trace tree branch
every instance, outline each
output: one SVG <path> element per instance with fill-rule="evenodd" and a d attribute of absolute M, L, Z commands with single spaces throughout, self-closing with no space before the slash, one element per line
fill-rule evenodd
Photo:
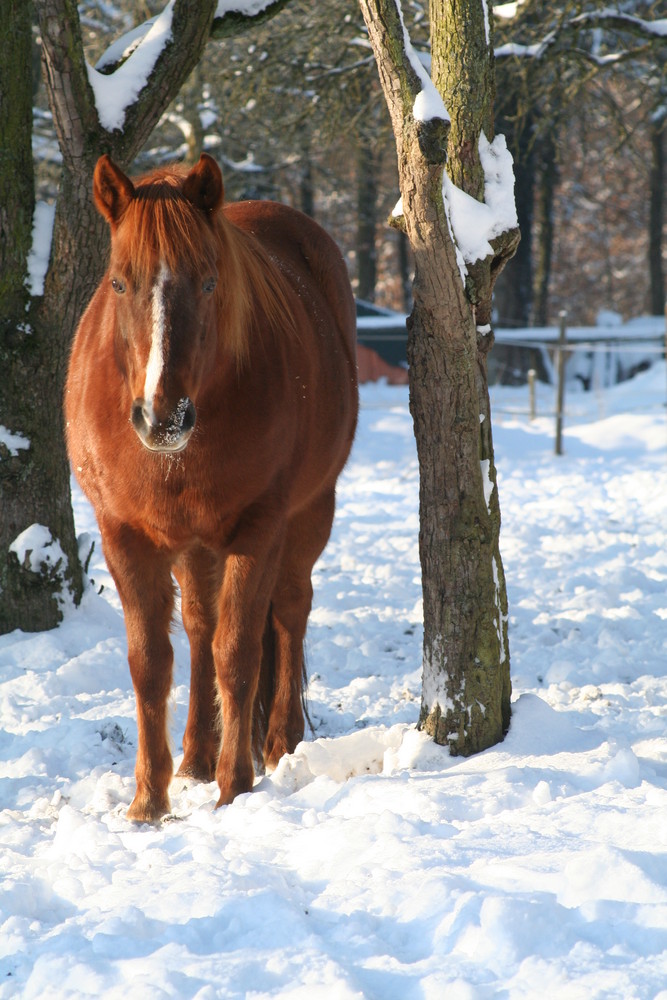
<path fill-rule="evenodd" d="M 236 0 L 238 9 L 230 9 L 219 16 L 215 16 L 211 32 L 211 38 L 219 40 L 236 35 L 265 23 L 281 11 L 290 0 L 268 0 L 265 7 L 255 13 L 246 13 L 243 9 L 245 0 Z"/>
<path fill-rule="evenodd" d="M 217 0 L 201 0 L 197 5 L 185 0 L 175 0 L 174 5 L 170 39 L 163 47 L 149 75 L 145 85 L 133 103 L 126 108 L 125 121 L 120 133 L 116 130 L 110 138 L 110 150 L 121 163 L 129 163 L 147 139 L 156 123 L 155 111 L 156 103 L 162 110 L 176 97 L 184 80 L 197 64 L 210 33 Z M 140 50 L 140 45 L 130 58 L 136 58 Z"/>
<path fill-rule="evenodd" d="M 627 50 L 621 57 L 625 59 L 639 58 L 655 46 L 661 47 L 667 44 L 667 18 L 651 21 L 609 10 L 602 11 L 589 11 L 564 20 L 542 38 L 530 43 L 508 43 L 498 46 L 495 51 L 495 58 L 519 57 L 540 59 L 551 50 L 556 49 L 559 53 L 563 51 L 559 44 L 580 31 L 592 28 L 606 29 L 630 34 L 644 39 L 645 44 L 636 49 Z M 589 58 L 598 60 L 600 65 L 604 65 L 604 57 L 597 57 L 590 53 Z M 618 56 L 614 56 L 614 61 L 618 61 Z M 584 54 L 578 49 L 578 55 Z"/>
<path fill-rule="evenodd" d="M 218 15 L 221 3 L 217 4 L 212 23 L 209 37 L 217 41 L 240 34 L 264 23 L 277 15 L 291 0 L 267 0 L 266 6 L 255 13 L 247 13 L 242 10 L 244 0 L 237 0 L 239 9 L 230 9 Z M 105 75 L 111 75 L 132 56 L 156 21 L 156 17 L 152 17 L 129 31 L 114 41 L 100 58 L 95 67 L 97 71 Z"/>
<path fill-rule="evenodd" d="M 573 18 L 569 23 L 574 27 L 592 25 L 630 33 L 640 36 L 648 36 L 654 39 L 659 39 L 667 41 L 667 18 L 650 21 L 631 15 L 609 10 L 585 12 Z"/>
<path fill-rule="evenodd" d="M 231 10 L 216 17 L 217 0 L 203 0 L 196 4 L 183 0 L 173 0 L 171 31 L 136 97 L 123 109 L 124 117 L 118 126 L 105 127 L 101 120 L 84 53 L 76 0 L 35 0 L 43 41 L 44 65 L 56 128 L 63 157 L 70 168 L 88 147 L 107 150 L 123 165 L 129 164 L 148 137 L 156 122 L 155 108 L 164 109 L 176 96 L 183 81 L 196 65 L 209 38 L 224 38 L 266 21 L 284 7 L 289 0 L 274 0 L 254 14 Z M 133 64 L 141 58 L 142 48 L 157 19 L 151 19 L 114 43 L 91 72 L 100 74 L 105 86 L 112 88 L 127 85 L 116 73 L 130 72 Z"/>
<path fill-rule="evenodd" d="M 93 92 L 87 74 L 77 6 L 75 0 L 34 0 L 42 39 L 42 59 L 52 113 L 61 151 L 65 164 L 70 167 L 74 161 L 83 155 L 88 137 L 99 131 L 99 124 Z"/>
<path fill-rule="evenodd" d="M 375 57 L 381 84 L 392 121 L 394 133 L 398 144 L 400 136 L 414 130 L 422 156 L 430 165 L 443 165 L 446 161 L 447 142 L 450 126 L 449 117 L 436 88 L 412 47 L 405 29 L 399 3 L 394 0 L 359 0 Z"/>

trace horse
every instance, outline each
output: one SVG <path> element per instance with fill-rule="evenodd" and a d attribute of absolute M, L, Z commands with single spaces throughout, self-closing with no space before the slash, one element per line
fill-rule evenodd
<path fill-rule="evenodd" d="M 312 600 L 311 571 L 329 539 L 334 514 L 336 482 L 352 447 L 358 408 L 355 307 L 345 263 L 334 241 L 316 222 L 291 207 L 270 201 L 225 202 L 222 174 L 215 160 L 204 152 L 193 168 L 169 167 L 132 180 L 105 154 L 97 161 L 92 182 L 95 205 L 110 227 L 111 249 L 108 269 L 82 316 L 73 341 L 65 387 L 65 417 L 68 452 L 78 482 L 94 508 L 106 561 L 122 603 L 137 716 L 136 792 L 126 816 L 133 821 L 154 823 L 170 812 L 169 787 L 174 771 L 167 730 L 167 702 L 172 682 L 173 652 L 169 636 L 175 612 L 176 582 L 180 588 L 182 621 L 190 644 L 190 696 L 179 777 L 218 783 L 218 807 L 253 789 L 256 763 L 269 771 L 304 738 L 305 677 L 303 646 Z"/>

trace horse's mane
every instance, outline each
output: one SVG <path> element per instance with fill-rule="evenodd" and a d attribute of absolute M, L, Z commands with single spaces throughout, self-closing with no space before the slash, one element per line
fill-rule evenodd
<path fill-rule="evenodd" d="M 130 203 L 123 218 L 123 237 L 124 249 L 140 282 L 148 280 L 154 271 L 156 260 L 162 260 L 172 272 L 184 266 L 204 275 L 207 269 L 219 276 L 215 292 L 220 316 L 225 316 L 222 331 L 224 346 L 241 366 L 249 354 L 249 339 L 252 330 L 263 313 L 262 328 L 273 328 L 278 333 L 291 334 L 295 328 L 283 277 L 267 253 L 253 237 L 239 229 L 226 219 L 221 209 L 211 214 L 207 220 L 201 210 L 185 197 L 182 189 L 186 170 L 172 167 L 151 173 L 135 182 L 135 196 Z"/>

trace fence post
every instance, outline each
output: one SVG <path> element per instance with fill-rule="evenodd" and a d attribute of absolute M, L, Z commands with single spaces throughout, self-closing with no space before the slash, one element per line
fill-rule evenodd
<path fill-rule="evenodd" d="M 562 310 L 559 314 L 559 335 L 557 351 L 557 395 L 556 418 L 556 432 L 555 451 L 556 455 L 562 455 L 562 433 L 564 409 L 565 374 L 565 353 L 567 340 L 566 333 L 567 310 Z"/>
<path fill-rule="evenodd" d="M 532 368 L 528 370 L 527 375 L 529 391 L 529 417 L 532 422 L 535 418 L 536 414 L 536 389 L 535 385 L 536 381 L 536 370 Z"/>

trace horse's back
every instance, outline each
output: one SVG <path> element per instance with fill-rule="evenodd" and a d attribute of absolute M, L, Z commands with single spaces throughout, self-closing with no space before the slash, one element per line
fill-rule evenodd
<path fill-rule="evenodd" d="M 356 348 L 356 311 L 346 266 L 339 249 L 334 241 L 322 227 L 307 215 L 287 205 L 271 201 L 246 201 L 225 204 L 224 211 L 226 218 L 240 229 L 252 235 L 270 255 L 298 296 L 304 295 L 303 281 L 312 282 L 310 290 L 323 296 L 327 303 L 334 323 L 355 366 Z"/>

